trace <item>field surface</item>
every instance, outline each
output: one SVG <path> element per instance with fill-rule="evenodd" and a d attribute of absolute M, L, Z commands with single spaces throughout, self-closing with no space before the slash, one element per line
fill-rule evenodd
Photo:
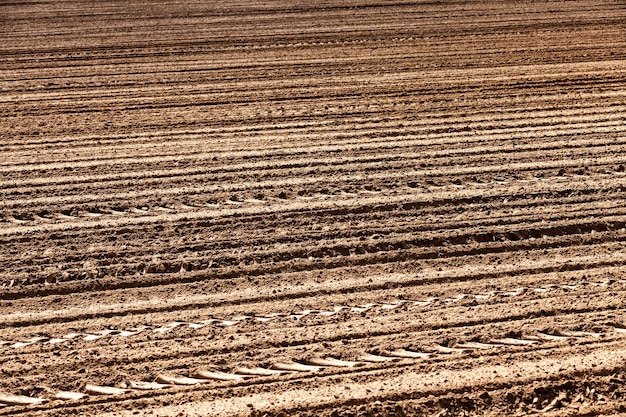
<path fill-rule="evenodd" d="M 626 39 L 626 3 L 621 0 L 541 1 L 473 0 L 431 2 L 362 0 L 145 2 L 141 1 L 0 1 L 0 416 L 317 416 L 526 415 L 608 416 L 626 413 Z"/>

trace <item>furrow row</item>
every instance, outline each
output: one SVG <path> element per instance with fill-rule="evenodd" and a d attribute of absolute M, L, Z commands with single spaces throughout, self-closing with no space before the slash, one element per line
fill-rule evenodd
<path fill-rule="evenodd" d="M 506 161 L 511 164 L 534 160 L 538 163 L 534 169 L 527 165 L 527 171 L 572 166 L 584 170 L 613 163 L 618 170 L 621 159 L 612 157 L 621 151 L 625 144 L 618 136 L 607 145 L 607 138 L 597 139 L 597 132 L 592 135 L 586 134 L 572 140 L 546 141 L 544 145 L 538 146 L 528 143 L 519 143 L 494 147 L 484 143 L 456 148 L 414 151 L 412 146 L 394 142 L 386 145 L 387 149 L 376 145 L 377 156 L 371 154 L 372 149 L 359 149 L 360 155 L 339 157 L 333 156 L 324 157 L 324 153 L 331 155 L 342 151 L 335 149 L 320 150 L 318 154 L 309 153 L 306 157 L 275 155 L 269 160 L 253 162 L 235 162 L 237 157 L 242 161 L 249 159 L 262 159 L 259 155 L 234 155 L 231 151 L 226 155 L 216 151 L 211 158 L 208 153 L 194 155 L 192 159 L 181 155 L 179 160 L 172 156 L 153 162 L 152 170 L 145 171 L 146 162 L 136 159 L 123 163 L 131 169 L 103 175 L 59 174 L 53 173 L 63 168 L 48 167 L 48 181 L 33 177 L 24 177 L 1 181 L 6 196 L 29 194 L 36 202 L 37 194 L 45 192 L 68 193 L 80 191 L 86 182 L 90 186 L 123 187 L 139 181 L 147 185 L 162 185 L 164 181 L 175 182 L 184 180 L 187 185 L 219 181 L 226 183 L 242 181 L 242 170 L 247 178 L 254 177 L 258 183 L 257 187 L 269 188 L 272 184 L 271 180 L 288 172 L 294 182 L 303 176 L 313 176 L 309 182 L 315 182 L 314 177 L 322 177 L 332 171 L 337 173 L 340 181 L 350 182 L 346 174 L 386 172 L 393 170 L 407 170 L 410 165 L 422 165 L 419 176 L 436 178 L 464 172 L 459 167 L 477 165 L 480 160 L 486 165 L 491 161 Z M 184 168 L 171 167 L 167 169 L 157 169 L 156 165 L 175 161 L 176 166 L 184 163 L 192 166 Z M 506 164 L 491 168 L 506 172 L 512 169 Z M 537 161 L 539 159 L 551 159 L 549 163 Z M 465 172 L 471 172 L 472 168 L 465 168 Z M 563 166 L 566 157 L 570 162 Z M 230 183 L 231 187 L 242 185 Z M 226 164 L 217 161 L 228 160 Z"/>
<path fill-rule="evenodd" d="M 53 135 L 16 141 L 7 138 L 2 144 L 7 151 L 71 145 L 77 148 L 84 146 L 93 146 L 92 142 L 97 139 L 103 144 L 114 143 L 139 145 L 152 142 L 157 138 L 182 141 L 197 141 L 200 136 L 211 137 L 219 136 L 224 146 L 232 142 L 241 147 L 250 141 L 262 148 L 274 147 L 285 139 L 275 134 L 279 132 L 313 143 L 333 138 L 333 143 L 343 142 L 376 133 L 393 136 L 405 133 L 420 133 L 432 125 L 451 126 L 465 126 L 477 123 L 491 123 L 495 126 L 518 123 L 527 118 L 536 123 L 542 118 L 553 118 L 564 121 L 586 115 L 609 118 L 610 113 L 624 111 L 621 101 L 609 102 L 604 101 L 600 103 L 573 103 L 569 106 L 546 106 L 518 108 L 512 111 L 503 109 L 496 113 L 488 112 L 480 108 L 466 110 L 460 115 L 455 112 L 437 111 L 422 111 L 420 118 L 414 119 L 392 115 L 384 119 L 374 117 L 366 121 L 360 117 L 350 118 L 343 117 L 345 122 L 359 122 L 348 130 L 343 129 L 335 121 L 319 120 L 295 123 L 274 123 L 267 125 L 222 126 L 192 130 L 188 129 L 182 130 L 171 128 L 166 131 L 142 132 L 128 132 L 116 135 L 104 132 L 97 136 L 83 136 L 76 134 L 61 137 Z M 252 138 L 251 134 L 275 135 L 274 141 L 258 143 L 258 138 Z M 359 142 L 365 142 L 363 137 Z"/>

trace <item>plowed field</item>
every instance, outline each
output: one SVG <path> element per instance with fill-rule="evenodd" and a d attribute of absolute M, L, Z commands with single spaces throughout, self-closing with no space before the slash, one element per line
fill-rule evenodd
<path fill-rule="evenodd" d="M 626 4 L 622 0 L 382 2 L 370 0 L 151 2 L 138 1 L 0 1 L 0 415 L 215 416 L 370 416 L 543 414 L 548 415 L 613 415 L 626 412 L 626 34 Z"/>

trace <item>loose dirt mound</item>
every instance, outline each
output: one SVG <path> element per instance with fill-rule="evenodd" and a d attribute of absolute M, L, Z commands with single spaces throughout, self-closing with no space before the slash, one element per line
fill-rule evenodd
<path fill-rule="evenodd" d="M 0 4 L 0 350 L 1 354 L 0 414 L 58 415 L 391 416 L 420 415 L 494 415 L 539 412 L 549 415 L 612 415 L 625 411 L 626 270 L 625 148 L 626 8 L 618 2 L 361 2 L 176 2 L 156 5 L 137 2 L 25 2 Z"/>

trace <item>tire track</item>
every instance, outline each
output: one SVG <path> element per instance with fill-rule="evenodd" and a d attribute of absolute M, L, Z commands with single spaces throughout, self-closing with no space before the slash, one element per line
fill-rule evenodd
<path fill-rule="evenodd" d="M 550 284 L 533 288 L 521 287 L 491 291 L 478 294 L 464 293 L 449 295 L 445 297 L 430 297 L 424 300 L 413 301 L 401 295 L 398 299 L 375 302 L 355 306 L 337 305 L 302 310 L 293 312 L 273 311 L 260 315 L 242 315 L 224 318 L 209 317 L 198 322 L 174 321 L 167 324 L 147 324 L 134 329 L 122 330 L 109 328 L 87 334 L 71 333 L 55 337 L 34 336 L 27 340 L 21 341 L 14 341 L 0 340 L 0 345 L 15 349 L 19 349 L 34 345 L 54 345 L 70 342 L 75 339 L 80 338 L 85 341 L 97 341 L 104 338 L 117 337 L 126 338 L 137 335 L 145 331 L 163 334 L 172 331 L 181 326 L 196 330 L 209 325 L 227 327 L 235 326 L 244 322 L 249 322 L 261 325 L 279 319 L 292 319 L 299 320 L 310 315 L 326 318 L 333 317 L 344 311 L 349 313 L 378 312 L 400 308 L 409 311 L 413 308 L 433 307 L 468 300 L 484 303 L 495 297 L 522 297 L 528 294 L 545 294 L 552 291 L 565 290 L 570 292 L 579 288 L 590 287 L 610 288 L 614 290 L 618 286 L 626 284 L 626 280 L 613 281 L 608 280 L 600 282 L 574 282 L 560 285 Z M 344 314 L 343 320 L 350 320 Z"/>

